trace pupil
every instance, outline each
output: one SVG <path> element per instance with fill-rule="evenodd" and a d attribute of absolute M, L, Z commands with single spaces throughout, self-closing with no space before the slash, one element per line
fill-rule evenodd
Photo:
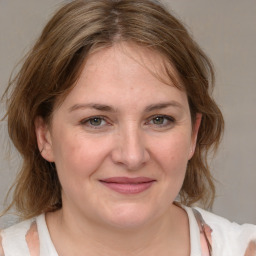
<path fill-rule="evenodd" d="M 163 123 L 163 119 L 165 118 L 162 117 L 158 117 L 154 118 L 154 124 L 162 124 Z"/>
<path fill-rule="evenodd" d="M 101 119 L 99 118 L 94 118 L 90 120 L 90 124 L 95 126 L 99 126 L 101 123 Z"/>

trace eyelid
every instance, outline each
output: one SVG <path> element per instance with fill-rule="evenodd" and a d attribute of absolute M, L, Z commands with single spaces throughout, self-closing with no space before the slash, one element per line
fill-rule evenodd
<path fill-rule="evenodd" d="M 173 116 L 162 114 L 156 114 L 154 115 L 149 117 L 147 120 L 151 120 L 158 117 L 162 117 L 167 119 L 171 121 L 175 121 L 175 118 Z"/>

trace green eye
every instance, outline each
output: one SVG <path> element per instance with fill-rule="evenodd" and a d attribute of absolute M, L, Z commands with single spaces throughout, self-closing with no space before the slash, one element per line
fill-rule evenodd
<path fill-rule="evenodd" d="M 106 121 L 105 117 L 103 116 L 93 116 L 88 118 L 87 118 L 80 121 L 80 123 L 83 127 L 83 128 L 87 129 L 92 130 L 96 129 L 103 130 L 107 128 L 107 126 L 110 126 L 110 123 Z"/>
<path fill-rule="evenodd" d="M 166 118 L 162 116 L 158 116 L 158 117 L 153 118 L 153 123 L 157 125 L 159 125 L 163 124 Z"/>
<path fill-rule="evenodd" d="M 103 118 L 94 117 L 96 118 L 91 118 L 89 121 L 90 125 L 95 126 L 100 126 L 101 125 L 103 120 L 101 119 Z"/>
<path fill-rule="evenodd" d="M 173 117 L 165 115 L 156 115 L 152 117 L 151 117 L 148 122 L 147 124 L 152 125 L 156 127 L 161 128 L 168 127 L 174 124 L 175 123 L 175 119 Z"/>

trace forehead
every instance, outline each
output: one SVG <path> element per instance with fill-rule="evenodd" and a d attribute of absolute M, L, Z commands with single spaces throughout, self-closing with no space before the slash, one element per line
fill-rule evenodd
<path fill-rule="evenodd" d="M 157 50 L 153 48 L 148 46 L 140 45 L 134 42 L 129 42 L 121 41 L 116 43 L 110 47 L 99 49 L 97 49 L 88 56 L 84 63 L 85 67 L 82 73 L 89 72 L 95 69 L 102 63 L 107 68 L 109 67 L 105 63 L 111 58 L 113 62 L 107 64 L 112 64 L 111 66 L 118 65 L 119 69 L 121 67 L 131 70 L 133 68 L 137 69 L 139 65 L 144 71 L 149 73 L 156 78 L 167 85 L 174 85 L 178 87 L 183 90 L 182 82 L 173 64 L 169 61 L 165 55 L 161 53 Z M 126 62 L 122 61 L 126 60 Z"/>
<path fill-rule="evenodd" d="M 107 104 L 120 101 L 127 106 L 134 103 L 135 100 L 142 101 L 158 100 L 167 101 L 176 98 L 184 102 L 185 93 L 174 86 L 174 82 L 168 75 L 166 69 L 170 73 L 173 78 L 180 83 L 179 78 L 175 69 L 163 56 L 156 51 L 145 47 L 129 43 L 118 43 L 111 47 L 101 49 L 89 55 L 83 66 L 82 71 L 76 84 L 64 102 L 84 101 L 82 102 L 94 101 L 103 101 Z"/>

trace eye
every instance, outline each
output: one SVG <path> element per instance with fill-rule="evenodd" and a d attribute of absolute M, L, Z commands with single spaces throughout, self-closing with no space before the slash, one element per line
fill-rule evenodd
<path fill-rule="evenodd" d="M 93 126 L 99 126 L 105 121 L 101 118 L 97 117 L 93 118 L 92 118 L 88 120 L 89 124 Z"/>
<path fill-rule="evenodd" d="M 152 125 L 158 127 L 167 127 L 172 125 L 175 121 L 175 119 L 173 117 L 165 115 L 156 115 L 150 118 L 149 119 L 147 123 L 147 124 Z"/>
<path fill-rule="evenodd" d="M 104 126 L 108 125 L 108 124 L 104 118 L 105 117 L 96 116 L 94 117 L 92 117 L 82 120 L 80 123 L 85 126 L 90 127 L 95 129 L 100 128 Z"/>
<path fill-rule="evenodd" d="M 154 118 L 152 119 L 154 120 L 152 120 L 154 124 L 160 125 L 164 124 L 164 123 L 166 120 L 166 118 L 162 116 L 158 116 Z"/>

